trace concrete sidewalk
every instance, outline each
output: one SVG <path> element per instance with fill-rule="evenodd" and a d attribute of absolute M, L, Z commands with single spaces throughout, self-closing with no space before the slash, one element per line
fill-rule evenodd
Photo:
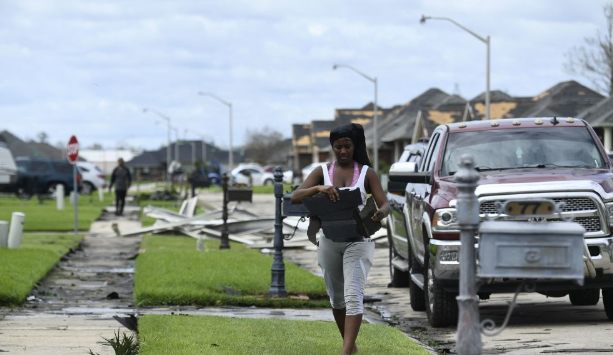
<path fill-rule="evenodd" d="M 132 299 L 134 261 L 130 259 L 137 253 L 140 243 L 140 238 L 119 238 L 115 236 L 111 227 L 112 223 L 116 223 L 122 228 L 130 229 L 140 227 L 138 208 L 127 208 L 125 217 L 117 217 L 110 213 L 104 213 L 100 220 L 93 223 L 78 250 L 64 257 L 56 267 L 32 293 L 35 298 L 27 301 L 23 308 L 8 312 L 0 323 L 0 351 L 12 354 L 69 355 L 83 355 L 88 353 L 89 349 L 101 355 L 114 354 L 112 348 L 102 345 L 102 337 L 111 338 L 121 325 L 111 317 L 115 314 L 114 310 L 133 308 Z M 65 309 L 106 309 L 114 313 L 104 317 L 85 313 L 80 314 L 65 312 Z"/>

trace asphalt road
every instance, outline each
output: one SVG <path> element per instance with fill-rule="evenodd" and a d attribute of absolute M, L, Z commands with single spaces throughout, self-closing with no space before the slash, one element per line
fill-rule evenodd
<path fill-rule="evenodd" d="M 569 353 L 590 354 L 613 353 L 613 322 L 609 321 L 605 315 L 602 300 L 595 306 L 572 306 L 567 297 L 557 298 L 550 298 L 534 293 L 521 293 L 518 298 L 518 305 L 514 311 L 507 328 L 501 334 L 494 337 L 482 336 L 484 354 L 565 354 Z M 370 272 L 365 293 L 367 307 L 379 313 L 386 321 L 440 353 L 455 353 L 456 328 L 452 327 L 435 329 L 428 325 L 425 312 L 416 312 L 411 310 L 408 288 L 387 288 L 390 281 L 387 243 L 377 244 L 374 265 Z M 497 294 L 485 301 L 480 301 L 481 320 L 490 318 L 500 325 L 504 319 L 512 294 Z M 283 251 L 286 258 L 317 274 L 321 273 L 316 258 L 316 252 L 299 249 Z M 270 195 L 258 195 L 251 207 L 248 203 L 243 206 L 259 215 L 274 215 L 274 197 Z"/>

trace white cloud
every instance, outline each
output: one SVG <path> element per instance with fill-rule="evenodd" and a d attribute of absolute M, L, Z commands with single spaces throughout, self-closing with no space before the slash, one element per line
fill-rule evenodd
<path fill-rule="evenodd" d="M 317 0 L 308 2 L 295 0 L 159 1 L 3 0 L 0 6 L 0 129 L 8 129 L 23 137 L 34 137 L 38 131 L 48 131 L 51 141 L 65 140 L 74 132 L 85 145 L 93 141 L 113 146 L 119 140 L 155 149 L 166 142 L 165 127 L 154 125 L 155 117 L 141 113 L 143 107 L 155 108 L 171 116 L 175 125 L 212 136 L 220 144 L 227 144 L 227 107 L 195 93 L 210 90 L 234 103 L 235 144 L 243 142 L 245 129 L 267 124 L 289 135 L 293 123 L 333 117 L 334 107 L 359 107 L 372 100 L 372 84 L 349 71 L 331 71 L 334 61 L 350 64 L 379 79 L 379 101 L 384 107 L 404 103 L 432 86 L 451 92 L 457 82 L 466 98 L 471 98 L 483 92 L 485 84 L 485 45 L 452 24 L 432 21 L 420 26 L 420 15 L 450 16 L 477 33 L 492 36 L 492 89 L 505 88 L 515 95 L 534 95 L 571 76 L 562 71 L 563 53 L 603 26 L 601 7 L 607 0 L 580 3 L 572 0 L 506 1 L 469 0 L 458 2 L 439 0 L 418 1 L 386 0 L 379 2 L 360 0 L 354 2 Z"/>
<path fill-rule="evenodd" d="M 326 33 L 327 30 L 325 26 L 321 25 L 312 25 L 308 27 L 308 31 L 311 35 L 316 36 L 321 36 Z"/>

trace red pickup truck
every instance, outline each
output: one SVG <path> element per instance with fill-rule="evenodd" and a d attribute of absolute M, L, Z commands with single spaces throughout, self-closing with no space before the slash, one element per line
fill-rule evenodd
<path fill-rule="evenodd" d="M 537 280 L 536 291 L 552 297 L 569 296 L 573 305 L 595 305 L 599 301 L 601 289 L 606 315 L 613 321 L 613 174 L 610 161 L 594 130 L 581 119 L 555 118 L 531 118 L 465 122 L 441 125 L 435 129 L 419 163 L 399 162 L 391 166 L 389 196 L 394 211 L 388 218 L 388 228 L 392 274 L 396 283 L 409 282 L 411 305 L 414 310 L 425 310 L 431 326 L 438 327 L 457 324 L 457 295 L 459 275 L 459 228 L 456 216 L 456 200 L 458 192 L 454 177 L 459 168 L 460 158 L 463 154 L 472 154 L 480 179 L 476 194 L 480 201 L 480 219 L 499 214 L 495 203 L 516 199 L 545 198 L 564 203 L 562 218 L 572 217 L 587 230 L 584 239 L 590 253 L 586 260 L 594 266 L 596 274 L 589 273 L 586 265 L 584 287 L 568 281 Z M 513 292 L 521 280 L 509 279 L 483 279 L 479 291 L 479 296 L 485 299 L 493 292 Z M 557 223 L 561 218 L 550 218 L 541 222 Z M 514 219 L 510 216 L 501 215 L 502 219 Z"/>

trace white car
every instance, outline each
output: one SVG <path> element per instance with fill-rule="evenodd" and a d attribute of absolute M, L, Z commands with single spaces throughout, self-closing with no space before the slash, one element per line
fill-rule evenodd
<path fill-rule="evenodd" d="M 267 172 L 258 164 L 242 164 L 233 169 L 231 173 L 234 184 L 242 184 L 255 186 L 270 185 L 274 185 L 274 174 Z M 293 174 L 291 170 L 289 170 L 283 173 L 284 177 L 283 179 L 285 183 L 291 183 L 293 178 Z"/>
<path fill-rule="evenodd" d="M 103 171 L 100 170 L 94 163 L 88 162 L 77 162 L 78 169 L 82 176 L 82 188 L 81 193 L 87 195 L 98 189 L 104 189 L 107 185 L 106 177 Z"/>
<path fill-rule="evenodd" d="M 307 178 L 310 173 L 316 168 L 324 164 L 323 162 L 319 162 L 317 163 L 313 163 L 308 165 L 301 170 L 302 174 L 302 177 L 303 181 Z"/>
<path fill-rule="evenodd" d="M 17 168 L 15 160 L 10 150 L 4 143 L 0 143 L 0 191 L 4 191 L 9 192 L 15 185 L 17 181 Z"/>

